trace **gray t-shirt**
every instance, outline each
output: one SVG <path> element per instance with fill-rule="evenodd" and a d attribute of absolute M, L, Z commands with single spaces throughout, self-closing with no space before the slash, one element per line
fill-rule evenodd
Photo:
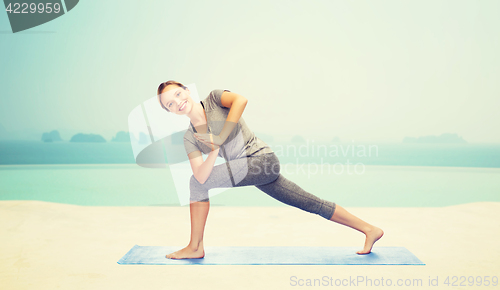
<path fill-rule="evenodd" d="M 265 142 L 255 136 L 255 135 L 248 127 L 241 116 L 238 123 L 221 147 L 217 156 L 224 158 L 223 153 L 227 154 L 227 161 L 252 156 L 256 156 L 274 152 Z M 230 90 L 222 90 L 218 89 L 211 91 L 205 99 L 201 101 L 205 110 L 208 122 L 208 133 L 219 135 L 222 130 L 227 118 L 230 109 L 223 106 L 221 102 L 222 93 Z M 195 132 L 191 123 L 190 126 L 184 135 L 184 145 L 187 154 L 198 150 L 208 155 L 211 151 L 210 147 L 196 139 L 193 135 Z"/>

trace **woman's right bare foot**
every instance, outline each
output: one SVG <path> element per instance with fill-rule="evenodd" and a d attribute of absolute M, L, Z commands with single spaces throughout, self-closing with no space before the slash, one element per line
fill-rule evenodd
<path fill-rule="evenodd" d="M 166 254 L 166 258 L 171 259 L 188 259 L 199 258 L 203 258 L 205 254 L 204 251 L 203 247 L 199 247 L 196 251 L 188 245 L 188 246 L 182 249 L 167 255 Z"/>
<path fill-rule="evenodd" d="M 383 230 L 377 227 L 374 227 L 365 233 L 366 237 L 365 244 L 363 250 L 357 252 L 357 254 L 367 254 L 371 252 L 372 247 L 374 243 L 382 237 L 384 233 Z"/>

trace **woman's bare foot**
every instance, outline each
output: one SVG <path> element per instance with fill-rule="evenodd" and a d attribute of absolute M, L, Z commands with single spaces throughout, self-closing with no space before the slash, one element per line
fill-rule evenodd
<path fill-rule="evenodd" d="M 198 249 L 196 250 L 192 248 L 192 247 L 188 245 L 188 246 L 182 249 L 167 255 L 166 254 L 166 258 L 171 259 L 188 259 L 199 258 L 203 258 L 205 253 L 203 247 L 198 247 Z"/>
<path fill-rule="evenodd" d="M 382 237 L 384 233 L 383 230 L 377 227 L 373 227 L 365 232 L 366 238 L 363 250 L 362 251 L 358 251 L 357 254 L 367 254 L 371 252 L 372 247 L 374 243 Z"/>

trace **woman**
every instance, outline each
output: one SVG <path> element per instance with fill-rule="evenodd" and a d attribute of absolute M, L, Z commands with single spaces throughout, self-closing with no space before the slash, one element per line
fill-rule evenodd
<path fill-rule="evenodd" d="M 366 237 L 363 249 L 356 254 L 369 254 L 374 243 L 383 236 L 383 231 L 379 228 L 369 224 L 349 213 L 342 207 L 332 202 L 321 199 L 307 192 L 294 183 L 284 177 L 279 172 L 280 167 L 278 158 L 268 145 L 256 137 L 241 117 L 248 100 L 242 96 L 227 90 L 214 90 L 210 92 L 209 96 L 199 103 L 195 103 L 190 96 L 189 89 L 177 81 L 169 81 L 160 84 L 157 91 L 158 99 L 163 109 L 174 114 L 187 116 L 191 120 L 190 127 L 184 136 L 184 143 L 193 173 L 190 182 L 191 239 L 189 244 L 181 250 L 168 254 L 166 258 L 177 259 L 200 258 L 204 257 L 203 235 L 210 204 L 208 196 L 209 189 L 215 188 L 253 185 L 272 197 L 284 203 L 321 216 L 327 219 L 350 227 L 364 233 Z M 227 163 L 214 166 L 217 156 L 225 157 Z M 202 152 L 208 154 L 205 162 L 202 157 Z"/>

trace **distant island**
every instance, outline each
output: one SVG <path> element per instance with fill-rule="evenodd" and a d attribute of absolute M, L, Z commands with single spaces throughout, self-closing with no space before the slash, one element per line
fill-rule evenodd
<path fill-rule="evenodd" d="M 444 133 L 439 136 L 432 135 L 417 137 L 419 138 L 413 137 L 404 137 L 403 141 L 401 142 L 406 143 L 468 143 L 462 137 L 457 135 L 457 134 L 448 133 Z"/>
<path fill-rule="evenodd" d="M 130 136 L 129 132 L 121 131 L 119 131 L 116 135 L 116 136 L 112 138 L 111 142 L 130 142 Z"/>
<path fill-rule="evenodd" d="M 143 132 L 128 132 L 129 138 L 129 142 L 141 144 L 146 144 L 151 143 L 151 137 L 147 134 Z M 139 134 L 138 138 L 136 137 L 137 133 Z M 174 137 L 174 139 L 177 138 L 179 137 Z M 172 137 L 171 135 L 169 138 Z M 171 142 L 173 141 L 171 140 L 170 140 Z M 172 143 L 175 144 L 177 143 Z"/>
<path fill-rule="evenodd" d="M 34 129 L 25 129 L 13 131 L 8 131 L 0 122 L 0 141 L 13 141 L 17 140 L 24 141 L 39 141 L 47 143 L 67 141 L 62 138 L 59 130 L 53 130 L 49 132 L 41 132 Z M 143 132 L 139 132 L 138 141 L 132 132 L 124 131 L 118 131 L 114 137 L 111 137 L 111 142 L 137 142 L 140 144 L 148 144 L 151 140 L 149 135 Z M 94 134 L 74 133 L 67 129 L 63 130 L 63 135 L 73 135 L 68 142 L 104 143 L 108 141 L 101 134 Z M 180 140 L 176 140 L 176 144 L 183 144 L 183 140 L 181 135 Z"/>
<path fill-rule="evenodd" d="M 101 135 L 93 134 L 86 134 L 80 133 L 75 135 L 71 138 L 70 142 L 95 142 L 99 143 L 106 142 L 106 141 Z"/>
<path fill-rule="evenodd" d="M 60 136 L 59 132 L 56 130 L 54 130 L 48 133 L 43 133 L 42 136 L 41 141 L 46 142 L 63 141 Z"/>

